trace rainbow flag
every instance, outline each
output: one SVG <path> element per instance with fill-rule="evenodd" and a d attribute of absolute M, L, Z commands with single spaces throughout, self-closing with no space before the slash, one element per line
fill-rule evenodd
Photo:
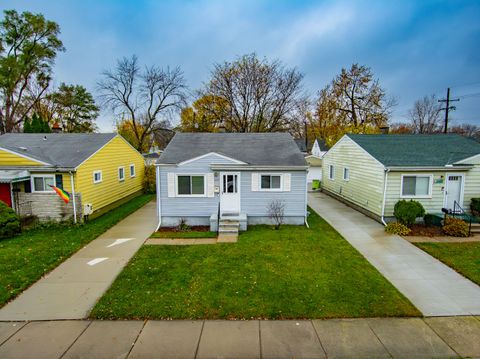
<path fill-rule="evenodd" d="M 70 194 L 64 190 L 55 186 L 50 185 L 51 188 L 61 197 L 64 202 L 68 204 L 70 200 Z"/>

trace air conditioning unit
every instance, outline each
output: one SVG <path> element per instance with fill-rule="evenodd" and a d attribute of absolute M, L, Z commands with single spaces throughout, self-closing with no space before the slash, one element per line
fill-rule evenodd
<path fill-rule="evenodd" d="M 91 215 L 93 212 L 93 205 L 90 203 L 86 203 L 84 206 L 84 208 L 83 215 L 86 216 Z"/>

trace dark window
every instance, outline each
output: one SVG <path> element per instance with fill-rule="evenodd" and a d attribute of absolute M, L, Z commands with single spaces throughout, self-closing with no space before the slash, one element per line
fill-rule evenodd
<path fill-rule="evenodd" d="M 56 187 L 61 188 L 59 189 L 63 189 L 63 176 L 60 174 L 56 174 L 55 177 Z"/>

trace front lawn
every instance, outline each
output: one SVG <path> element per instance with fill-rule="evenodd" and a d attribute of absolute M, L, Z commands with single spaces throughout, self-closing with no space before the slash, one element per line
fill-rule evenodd
<path fill-rule="evenodd" d="M 30 230 L 12 238 L 0 240 L 0 307 L 10 300 L 50 271 L 75 252 L 117 223 L 144 205 L 152 199 L 153 195 L 141 195 L 95 219 L 85 224 L 75 226 L 71 225 L 52 225 L 48 227 Z"/>
<path fill-rule="evenodd" d="M 184 239 L 210 238 L 214 238 L 218 237 L 216 232 L 204 231 L 166 231 L 162 232 L 160 231 L 154 233 L 149 237 L 152 238 L 170 238 L 175 239 L 179 238 Z"/>
<path fill-rule="evenodd" d="M 443 243 L 434 242 L 436 243 L 413 243 L 417 246 L 471 280 L 480 285 L 480 242 Z"/>
<path fill-rule="evenodd" d="M 255 226 L 240 235 L 238 243 L 195 246 L 143 246 L 95 307 L 91 314 L 93 318 L 111 319 L 116 318 L 142 319 L 146 318 L 165 319 L 239 319 L 262 318 L 274 319 L 293 318 L 366 317 L 385 316 L 417 316 L 421 313 L 330 226 L 313 212 L 309 218 L 310 228 L 294 226 L 284 226 L 277 232 L 269 226 Z"/>

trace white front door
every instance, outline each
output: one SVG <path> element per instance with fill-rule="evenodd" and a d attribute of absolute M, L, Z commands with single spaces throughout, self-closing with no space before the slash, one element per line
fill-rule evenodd
<path fill-rule="evenodd" d="M 221 214 L 240 214 L 240 173 L 232 172 L 221 172 L 220 191 L 220 210 Z"/>
<path fill-rule="evenodd" d="M 446 205 L 445 203 L 446 208 L 453 211 L 454 209 L 454 202 L 457 202 L 461 206 L 463 205 L 461 195 L 462 195 L 463 175 L 454 174 L 456 175 L 447 175 L 446 192 Z M 456 209 L 458 212 L 458 207 Z"/>

